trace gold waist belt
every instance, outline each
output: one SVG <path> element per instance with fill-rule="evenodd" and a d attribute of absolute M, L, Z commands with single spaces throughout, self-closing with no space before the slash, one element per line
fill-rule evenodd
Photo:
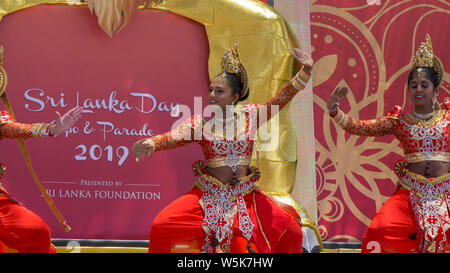
<path fill-rule="evenodd" d="M 422 152 L 407 154 L 405 155 L 405 159 L 408 163 L 412 163 L 424 161 L 439 161 L 450 162 L 450 153 L 448 152 L 435 151 L 433 152 Z"/>
<path fill-rule="evenodd" d="M 249 166 L 251 162 L 251 157 L 245 156 L 237 156 L 235 157 L 227 157 L 211 159 L 207 160 L 207 166 L 213 168 L 227 166 L 237 166 L 242 165 Z"/>

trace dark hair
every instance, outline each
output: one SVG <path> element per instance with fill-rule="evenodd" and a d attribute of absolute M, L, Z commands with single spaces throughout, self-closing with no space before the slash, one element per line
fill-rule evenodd
<path fill-rule="evenodd" d="M 233 94 L 238 94 L 239 96 L 239 100 L 237 101 L 242 101 L 246 100 L 249 96 L 249 90 L 246 95 L 241 97 L 241 95 L 243 91 L 243 84 L 239 77 L 236 74 L 232 73 L 225 73 L 225 77 L 223 78 L 226 78 L 228 82 L 228 84 L 232 90 Z M 220 74 L 218 76 L 222 75 L 224 74 Z"/>
<path fill-rule="evenodd" d="M 433 85 L 434 88 L 437 88 L 439 84 L 439 77 L 435 71 L 434 69 L 427 67 L 422 67 L 421 70 L 423 72 L 427 79 L 431 81 Z M 418 68 L 415 68 L 417 69 L 413 69 L 409 74 L 408 79 L 408 86 L 409 86 L 412 79 L 418 75 Z"/>

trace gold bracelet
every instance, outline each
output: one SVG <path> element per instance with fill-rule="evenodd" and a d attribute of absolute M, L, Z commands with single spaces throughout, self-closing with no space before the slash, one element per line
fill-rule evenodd
<path fill-rule="evenodd" d="M 337 105 L 331 110 L 329 110 L 329 115 L 332 117 L 334 117 L 338 114 L 339 108 Z"/>
<path fill-rule="evenodd" d="M 311 76 L 311 75 L 308 74 L 302 70 L 301 70 L 297 73 L 297 77 L 299 77 L 299 79 L 306 83 L 308 82 Z"/>
<path fill-rule="evenodd" d="M 150 138 L 148 138 L 141 143 L 146 144 L 148 144 L 154 147 L 155 145 L 154 141 Z"/>
<path fill-rule="evenodd" d="M 343 128 L 348 124 L 348 117 L 343 111 L 339 109 L 338 112 L 338 114 L 334 117 L 333 118 L 338 125 Z"/>
<path fill-rule="evenodd" d="M 295 87 L 294 88 L 298 90 L 302 90 L 304 89 L 306 85 L 302 82 L 298 81 L 297 77 L 295 77 L 291 80 L 291 84 Z"/>
<path fill-rule="evenodd" d="M 301 90 L 304 89 L 307 84 L 307 83 L 309 80 L 310 76 L 301 69 L 291 81 L 291 83 L 297 90 Z"/>
<path fill-rule="evenodd" d="M 154 152 L 156 151 L 156 146 L 154 142 L 151 138 L 148 138 L 141 143 L 146 144 L 147 144 L 151 145 L 153 149 L 152 150 L 154 151 L 150 151 L 145 155 L 149 156 Z"/>
<path fill-rule="evenodd" d="M 42 137 L 49 136 L 49 128 L 51 124 L 47 123 L 34 123 L 31 128 L 31 132 L 33 136 L 38 137 Z"/>

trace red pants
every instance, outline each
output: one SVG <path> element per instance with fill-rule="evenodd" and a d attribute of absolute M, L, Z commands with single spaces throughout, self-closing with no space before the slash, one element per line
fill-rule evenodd
<path fill-rule="evenodd" d="M 409 190 L 405 189 L 397 188 L 392 197 L 384 204 L 380 210 L 374 217 L 363 239 L 361 250 L 364 253 L 420 253 L 420 248 L 419 246 L 421 233 L 415 218 L 414 213 L 410 205 L 409 194 Z M 450 232 L 447 232 L 447 246 L 450 238 Z"/>
<path fill-rule="evenodd" d="M 205 238 L 206 234 L 202 227 L 204 217 L 204 213 L 199 203 L 203 192 L 195 186 L 191 191 L 177 199 L 160 212 L 154 220 L 150 234 L 149 252 L 165 253 L 176 252 L 200 252 Z M 295 252 L 297 253 L 302 251 L 302 239 L 303 237 L 299 217 L 275 204 L 269 197 L 256 190 L 244 196 L 245 201 L 251 220 L 255 225 L 252 237 L 250 241 L 252 248 L 255 252 Z M 243 252 L 247 252 L 247 241 L 238 228 L 238 220 L 236 215 L 234 220 L 233 235 L 231 241 L 230 252 L 234 253 Z"/>
<path fill-rule="evenodd" d="M 43 220 L 31 211 L 2 195 L 0 195 L 0 252 L 43 253 L 56 252 L 56 250 L 51 243 L 50 229 Z"/>

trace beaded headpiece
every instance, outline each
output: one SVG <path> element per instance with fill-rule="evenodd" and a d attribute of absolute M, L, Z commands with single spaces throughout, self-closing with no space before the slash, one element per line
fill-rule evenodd
<path fill-rule="evenodd" d="M 439 78 L 439 86 L 442 81 L 443 77 L 443 66 L 440 60 L 434 55 L 430 36 L 427 33 L 425 42 L 422 42 L 420 46 L 417 50 L 413 60 L 412 70 L 418 70 L 421 68 L 427 67 L 433 69 L 437 74 Z"/>
<path fill-rule="evenodd" d="M 221 63 L 222 73 L 227 73 L 236 74 L 239 78 L 243 84 L 243 88 L 239 97 L 243 97 L 247 95 L 249 91 L 248 82 L 248 75 L 246 70 L 240 61 L 238 49 L 238 42 L 236 41 L 233 49 L 226 49 Z"/>

